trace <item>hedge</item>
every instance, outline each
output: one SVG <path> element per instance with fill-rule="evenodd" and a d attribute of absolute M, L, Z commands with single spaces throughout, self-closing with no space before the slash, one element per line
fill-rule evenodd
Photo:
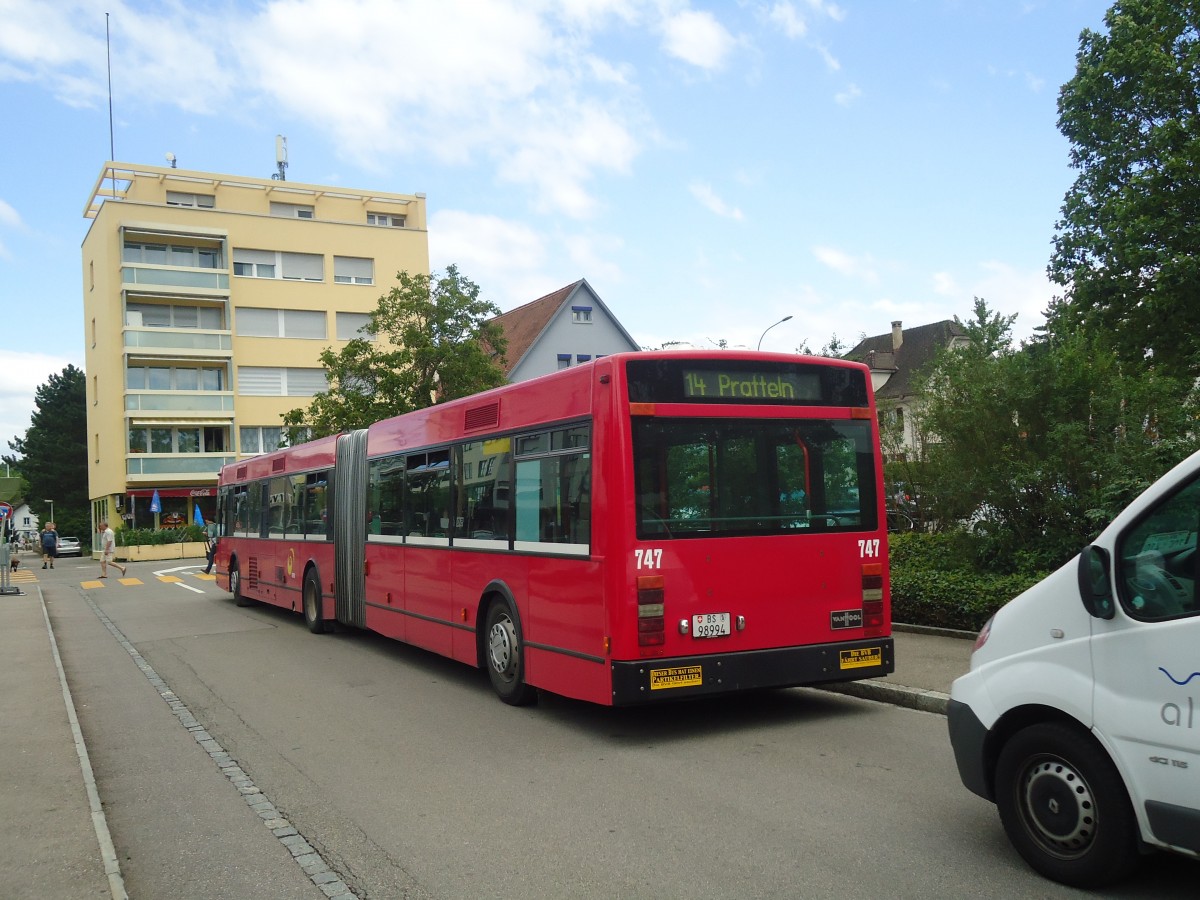
<path fill-rule="evenodd" d="M 977 538 L 969 534 L 952 532 L 939 534 L 923 533 L 892 535 L 890 541 L 890 560 L 893 622 L 972 631 L 978 631 L 999 608 L 1040 580 L 1046 573 L 1029 571 L 1000 573 L 980 570 L 980 561 L 986 549 Z"/>
<path fill-rule="evenodd" d="M 118 546 L 161 545 L 191 541 L 202 541 L 206 540 L 204 529 L 196 525 L 189 525 L 183 528 L 163 529 L 123 529 L 116 531 L 116 541 Z"/>

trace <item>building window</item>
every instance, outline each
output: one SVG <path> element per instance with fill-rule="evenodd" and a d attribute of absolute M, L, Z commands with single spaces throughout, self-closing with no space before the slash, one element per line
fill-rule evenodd
<path fill-rule="evenodd" d="M 319 254 L 280 252 L 282 278 L 289 280 L 299 280 L 319 282 L 323 281 L 323 256 Z"/>
<path fill-rule="evenodd" d="M 577 363 L 583 363 L 591 360 L 591 354 L 579 354 L 576 358 Z"/>
<path fill-rule="evenodd" d="M 335 256 L 334 261 L 334 279 L 335 283 L 370 285 L 374 283 L 373 274 L 373 259 Z"/>
<path fill-rule="evenodd" d="M 283 437 L 282 428 L 277 426 L 249 427 L 241 427 L 239 431 L 240 453 L 245 454 L 254 454 L 271 452 L 281 447 Z"/>
<path fill-rule="evenodd" d="M 131 241 L 127 240 L 123 247 L 123 263 L 192 268 L 215 269 L 224 268 L 219 248 Z"/>
<path fill-rule="evenodd" d="M 239 366 L 238 371 L 238 393 L 242 395 L 255 396 L 312 396 L 328 387 L 324 368 L 296 368 Z"/>
<path fill-rule="evenodd" d="M 561 353 L 557 355 L 557 368 L 561 370 L 570 367 L 571 363 L 571 355 Z"/>
<path fill-rule="evenodd" d="M 128 390 L 201 391 L 224 391 L 224 378 L 225 370 L 221 368 L 206 368 L 129 366 L 126 372 L 126 386 Z"/>
<path fill-rule="evenodd" d="M 222 308 L 214 306 L 195 306 L 134 302 L 126 303 L 126 323 L 128 327 L 143 328 L 197 328 L 207 330 L 222 330 L 224 326 Z"/>
<path fill-rule="evenodd" d="M 167 427 L 131 427 L 128 431 L 128 450 L 130 454 L 145 453 L 170 454 L 197 453 L 201 452 L 201 431 L 199 427 L 182 426 L 177 428 Z M 213 428 L 205 428 L 205 452 L 214 452 L 209 448 L 214 444 L 223 445 L 223 429 Z M 220 438 L 215 438 L 208 432 L 220 432 Z"/>
<path fill-rule="evenodd" d="M 235 276 L 310 281 L 323 282 L 323 256 L 319 254 L 296 253 L 235 248 L 233 252 L 233 266 Z"/>
<path fill-rule="evenodd" d="M 167 205 L 184 207 L 205 208 L 214 208 L 215 199 L 212 195 L 167 191 L 166 200 Z"/>
<path fill-rule="evenodd" d="M 238 336 L 256 337 L 310 339 L 325 340 L 327 336 L 327 316 L 325 312 L 304 310 L 239 307 L 236 312 L 236 332 Z"/>
<path fill-rule="evenodd" d="M 233 252 L 233 267 L 235 276 L 265 278 L 275 278 L 277 270 L 277 253 L 273 251 L 252 250 L 235 248 Z"/>
<path fill-rule="evenodd" d="M 572 322 L 577 323 L 590 324 L 592 321 L 592 307 L 588 306 L 571 306 L 572 318 Z"/>
<path fill-rule="evenodd" d="M 310 205 L 303 205 L 286 203 L 270 202 L 270 215 L 276 217 L 294 218 L 303 219 L 314 219 L 314 207 Z"/>
<path fill-rule="evenodd" d="M 355 339 L 361 339 L 369 341 L 377 341 L 377 336 L 366 329 L 370 324 L 370 315 L 365 313 L 336 312 L 336 339 L 345 341 Z"/>
<path fill-rule="evenodd" d="M 401 215 L 373 213 L 367 212 L 367 221 L 368 225 L 395 227 L 404 227 L 405 223 L 405 217 Z"/>

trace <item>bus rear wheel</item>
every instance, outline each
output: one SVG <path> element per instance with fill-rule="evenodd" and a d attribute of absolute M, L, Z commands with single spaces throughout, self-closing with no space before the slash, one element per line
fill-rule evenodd
<path fill-rule="evenodd" d="M 493 689 L 503 702 L 516 706 L 533 704 L 537 697 L 536 689 L 524 682 L 523 642 L 519 620 L 508 601 L 500 598 L 490 605 L 485 621 L 484 650 L 485 662 Z"/>
<path fill-rule="evenodd" d="M 303 609 L 305 621 L 309 631 L 315 634 L 322 634 L 328 632 L 328 624 L 323 615 L 322 593 L 320 582 L 315 569 L 310 569 L 305 578 L 303 590 Z"/>

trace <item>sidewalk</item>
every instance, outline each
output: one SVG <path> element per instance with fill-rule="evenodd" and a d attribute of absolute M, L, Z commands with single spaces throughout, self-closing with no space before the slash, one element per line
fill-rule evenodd
<path fill-rule="evenodd" d="M 37 584 L 17 583 L 23 595 L 0 595 L 0 758 L 3 762 L 0 796 L 0 845 L 4 845 L 6 862 L 0 869 L 0 893 L 7 897 L 93 898 L 111 896 L 80 760 Z"/>

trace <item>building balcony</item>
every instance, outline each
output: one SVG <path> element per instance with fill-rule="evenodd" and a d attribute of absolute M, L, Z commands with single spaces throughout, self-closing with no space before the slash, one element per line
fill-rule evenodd
<path fill-rule="evenodd" d="M 200 290 L 229 291 L 229 276 L 227 271 L 202 270 L 189 268 L 147 265 L 126 264 L 121 269 L 122 284 L 126 286 L 136 285 L 164 288 L 184 288 L 190 291 Z"/>
<path fill-rule="evenodd" d="M 158 350 L 174 354 L 183 351 L 189 351 L 196 354 L 217 357 L 232 357 L 232 337 L 230 332 L 199 331 L 195 329 L 172 330 L 158 327 L 146 328 L 125 327 L 124 332 L 124 346 L 132 350 L 138 350 L 148 353 Z"/>
<path fill-rule="evenodd" d="M 193 454 L 166 454 L 132 453 L 127 456 L 127 476 L 129 484 L 158 482 L 175 477 L 183 479 L 194 479 L 198 477 L 209 476 L 215 477 L 223 465 L 234 462 L 236 457 L 232 455 L 199 453 Z"/>
<path fill-rule="evenodd" d="M 127 413 L 170 413 L 172 420 L 184 423 L 189 422 L 189 414 L 203 418 L 210 418 L 216 413 L 227 413 L 229 421 L 223 424 L 231 424 L 234 408 L 234 396 L 232 392 L 227 392 L 131 391 L 125 394 L 125 408 Z"/>

